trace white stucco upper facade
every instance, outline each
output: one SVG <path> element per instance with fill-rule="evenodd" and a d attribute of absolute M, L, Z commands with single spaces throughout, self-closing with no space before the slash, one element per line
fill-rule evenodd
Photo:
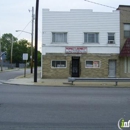
<path fill-rule="evenodd" d="M 78 9 L 71 9 L 73 10 L 62 12 L 64 11 L 51 11 L 48 9 L 43 9 L 42 12 L 42 54 L 44 55 L 47 53 L 65 53 L 65 48 L 70 46 L 73 47 L 79 47 L 77 46 L 83 47 L 87 47 L 87 53 L 100 53 L 107 54 L 111 53 L 115 54 L 119 54 L 120 42 L 120 15 L 119 10 L 118 10 L 111 12 L 94 12 L 91 10 L 84 9 L 86 10 Z M 53 43 L 52 37 L 52 33 L 65 33 L 63 32 L 67 33 L 67 42 L 65 43 Z M 84 33 L 98 33 L 98 43 L 85 43 L 84 40 Z M 114 44 L 108 44 L 108 33 L 114 33 Z"/>

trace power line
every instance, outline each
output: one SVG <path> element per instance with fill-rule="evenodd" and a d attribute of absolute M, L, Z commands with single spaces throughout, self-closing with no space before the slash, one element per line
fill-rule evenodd
<path fill-rule="evenodd" d="M 30 23 L 31 21 L 32 23 L 32 19 L 24 28 L 17 37 L 19 37 L 23 32 Z"/>
<path fill-rule="evenodd" d="M 102 4 L 95 2 L 87 0 L 83 0 L 94 4 L 95 4 L 103 6 L 110 8 L 117 9 L 117 8 L 110 6 Z"/>
<path fill-rule="evenodd" d="M 102 6 L 115 9 L 118 9 L 122 11 L 130 12 L 129 10 L 116 8 L 108 5 L 106 5 L 99 3 L 88 0 L 83 0 L 88 2 L 91 3 L 96 4 Z"/>
<path fill-rule="evenodd" d="M 126 16 L 124 16 L 124 15 L 121 11 L 125 11 L 130 13 L 130 11 L 128 10 L 117 8 L 110 6 L 102 4 L 88 0 L 84 0 L 84 1 L 88 1 L 87 2 L 95 4 L 106 7 L 118 10 L 120 10 L 120 13 L 122 16 L 126 18 Z"/>

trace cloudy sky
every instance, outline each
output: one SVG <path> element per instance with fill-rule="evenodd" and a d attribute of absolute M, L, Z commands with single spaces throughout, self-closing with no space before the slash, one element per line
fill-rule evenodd
<path fill-rule="evenodd" d="M 20 40 L 21 39 L 27 39 L 29 42 L 31 38 L 31 35 L 26 33 L 15 32 L 17 31 L 15 30 L 23 30 L 24 28 L 24 31 L 31 32 L 31 12 L 27 11 L 32 9 L 32 5 L 35 9 L 36 0 L 0 0 L 0 35 L 2 35 L 5 33 L 11 33 Z M 48 8 L 53 11 L 68 11 L 71 9 L 91 9 L 95 11 L 102 12 L 110 12 L 114 9 L 92 3 L 82 0 L 39 0 L 39 33 L 39 46 L 38 44 L 39 49 L 41 48 L 42 30 L 42 24 L 41 26 L 42 20 L 42 8 Z M 130 0 L 92 0 L 92 2 L 100 3 L 101 4 L 114 7 L 116 8 L 120 5 L 130 5 Z"/>

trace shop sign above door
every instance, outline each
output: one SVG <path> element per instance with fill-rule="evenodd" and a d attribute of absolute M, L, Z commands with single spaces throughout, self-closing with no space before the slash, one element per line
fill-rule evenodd
<path fill-rule="evenodd" d="M 71 53 L 69 54 L 74 53 L 78 54 L 87 53 L 87 47 L 65 47 L 65 53 Z"/>

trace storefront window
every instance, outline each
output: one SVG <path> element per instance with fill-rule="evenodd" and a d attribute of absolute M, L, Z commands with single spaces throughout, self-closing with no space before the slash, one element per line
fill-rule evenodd
<path fill-rule="evenodd" d="M 52 61 L 52 68 L 66 68 L 66 61 Z"/>
<path fill-rule="evenodd" d="M 100 66 L 100 62 L 98 61 L 86 61 L 86 68 L 99 68 Z"/>
<path fill-rule="evenodd" d="M 126 73 L 130 73 L 130 58 L 126 57 L 125 56 L 124 67 L 124 72 Z"/>

